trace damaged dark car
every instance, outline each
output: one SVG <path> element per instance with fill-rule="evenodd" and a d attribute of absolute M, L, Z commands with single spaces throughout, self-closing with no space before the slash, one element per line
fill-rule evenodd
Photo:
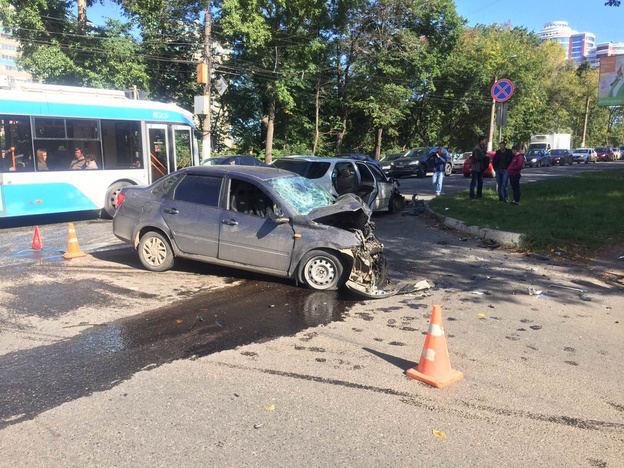
<path fill-rule="evenodd" d="M 387 267 L 382 245 L 374 235 L 374 224 L 370 221 L 371 211 L 356 195 L 348 194 L 336 198 L 310 180 L 286 171 L 268 167 L 206 166 L 180 170 L 146 187 L 124 187 L 117 198 L 117 209 L 113 222 L 114 234 L 120 239 L 133 245 L 142 264 L 151 271 L 164 271 L 172 268 L 177 257 L 289 278 L 317 290 L 332 290 L 343 286 L 368 297 L 384 297 Z"/>

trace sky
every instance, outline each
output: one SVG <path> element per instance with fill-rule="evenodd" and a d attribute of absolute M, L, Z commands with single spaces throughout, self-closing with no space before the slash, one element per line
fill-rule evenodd
<path fill-rule="evenodd" d="M 544 24 L 553 21 L 567 21 L 572 29 L 582 32 L 590 32 L 596 34 L 596 42 L 624 42 L 624 5 L 617 7 L 607 7 L 603 5 L 606 0 L 455 0 L 456 7 L 459 14 L 467 20 L 469 25 L 511 22 L 513 26 L 521 26 L 537 32 L 543 28 Z M 119 7 L 108 0 L 104 0 L 103 5 L 97 3 L 88 9 L 88 19 L 97 24 L 101 24 L 103 15 L 119 19 Z"/>
<path fill-rule="evenodd" d="M 511 22 L 512 26 L 521 26 L 536 32 L 542 29 L 545 23 L 556 21 L 566 21 L 571 28 L 579 32 L 589 32 L 596 35 L 596 43 L 609 42 L 624 42 L 624 5 L 617 7 L 610 7 L 604 6 L 605 0 L 455 0 L 456 7 L 459 14 L 467 20 L 469 25 Z"/>

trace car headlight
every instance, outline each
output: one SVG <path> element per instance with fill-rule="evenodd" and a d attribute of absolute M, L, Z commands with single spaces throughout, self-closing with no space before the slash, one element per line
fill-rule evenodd
<path fill-rule="evenodd" d="M 418 161 L 413 161 L 408 164 L 410 165 L 419 165 L 420 163 L 420 161 L 416 160 Z"/>
<path fill-rule="evenodd" d="M 537 160 L 538 159 L 534 158 L 530 161 L 533 162 L 537 162 Z"/>

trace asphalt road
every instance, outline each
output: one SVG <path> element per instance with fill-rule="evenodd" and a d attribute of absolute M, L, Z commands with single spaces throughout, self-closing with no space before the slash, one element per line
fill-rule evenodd
<path fill-rule="evenodd" d="M 31 252 L 32 226 L 8 228 L 0 232 L 0 466 L 307 466 L 409 466 L 430 464 L 436 466 L 620 466 L 624 432 L 624 378 L 621 374 L 624 300 L 621 289 L 583 267 L 563 265 L 488 246 L 438 226 L 426 218 L 383 214 L 376 216 L 379 236 L 386 245 L 393 283 L 430 279 L 437 287 L 422 293 L 369 302 L 334 293 L 315 294 L 286 281 L 183 261 L 174 270 L 160 274 L 144 271 L 131 248 L 119 244 L 110 231 L 110 221 L 91 219 L 76 222 L 80 246 L 90 255 L 70 261 L 60 260 L 67 238 L 65 222 L 41 225 L 44 252 Z M 452 365 L 465 373 L 465 379 L 442 391 L 404 377 L 404 370 L 417 365 L 432 304 L 442 304 Z M 594 170 L 593 166 L 526 170 L 524 178 L 560 176 L 564 171 Z M 402 188 L 424 193 L 432 187 L 430 179 L 401 179 Z M 467 187 L 468 179 L 455 175 L 446 179 L 448 190 Z M 443 431 L 447 439 L 437 437 L 433 431 Z M 529 285 L 540 294 L 528 295 Z"/>

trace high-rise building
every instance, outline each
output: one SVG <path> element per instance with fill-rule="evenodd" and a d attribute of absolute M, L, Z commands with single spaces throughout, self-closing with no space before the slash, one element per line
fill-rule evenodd
<path fill-rule="evenodd" d="M 537 33 L 541 42 L 548 41 L 556 41 L 565 48 L 568 58 L 579 64 L 585 61 L 591 61 L 593 66 L 597 66 L 595 59 L 595 43 L 596 37 L 593 33 L 583 32 L 578 32 L 569 27 L 568 23 L 564 21 L 555 21 L 546 24 L 542 30 Z"/>
<path fill-rule="evenodd" d="M 24 71 L 17 65 L 16 60 L 20 53 L 19 43 L 11 36 L 0 31 L 0 79 L 5 80 L 32 81 L 31 75 Z"/>

